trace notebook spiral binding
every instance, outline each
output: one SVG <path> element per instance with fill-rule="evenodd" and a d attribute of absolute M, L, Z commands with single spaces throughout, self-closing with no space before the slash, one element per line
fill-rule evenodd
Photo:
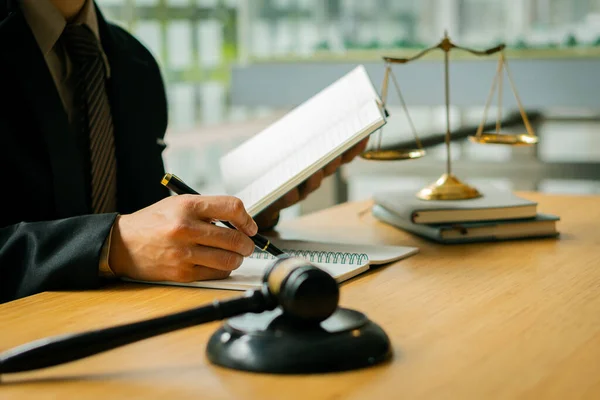
<path fill-rule="evenodd" d="M 364 253 L 332 252 L 334 251 L 315 251 L 291 249 L 282 249 L 282 251 L 295 257 L 299 257 L 313 262 L 326 263 L 360 265 L 367 263 L 369 259 L 368 255 Z M 261 250 L 256 250 L 249 258 L 264 259 L 274 259 L 277 258 L 268 253 Z"/>

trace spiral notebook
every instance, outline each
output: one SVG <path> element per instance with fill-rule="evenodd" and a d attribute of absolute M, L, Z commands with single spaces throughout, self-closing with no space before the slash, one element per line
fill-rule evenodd
<path fill-rule="evenodd" d="M 306 259 L 329 273 L 340 283 L 367 271 L 370 267 L 400 260 L 417 253 L 418 249 L 414 247 L 362 245 L 315 242 L 295 240 L 272 239 L 273 243 L 288 254 Z M 267 253 L 257 250 L 250 257 L 246 258 L 240 267 L 234 271 L 228 278 L 220 280 L 200 281 L 187 283 L 167 282 L 141 282 L 146 283 L 192 287 L 232 290 L 246 290 L 260 287 L 264 273 L 276 258 Z"/>

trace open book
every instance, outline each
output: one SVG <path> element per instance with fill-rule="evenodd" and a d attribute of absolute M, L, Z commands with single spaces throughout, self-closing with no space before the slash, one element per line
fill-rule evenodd
<path fill-rule="evenodd" d="M 290 240 L 272 239 L 273 243 L 290 255 L 306 259 L 329 273 L 340 283 L 358 275 L 368 270 L 370 266 L 384 264 L 403 259 L 417 253 L 418 249 L 414 247 L 393 246 L 357 245 Z M 134 281 L 136 282 L 180 286 L 233 290 L 245 290 L 259 288 L 262 283 L 262 279 L 267 267 L 274 262 L 275 257 L 256 249 L 253 255 L 245 259 L 241 266 L 230 274 L 228 278 L 220 280 L 199 281 L 188 283 L 166 282 L 148 282 Z"/>
<path fill-rule="evenodd" d="M 259 133 L 225 155 L 219 160 L 226 192 L 241 199 L 250 215 L 255 216 L 270 204 L 298 185 L 334 159 L 385 124 L 385 115 L 378 95 L 363 66 L 359 66 Z"/>

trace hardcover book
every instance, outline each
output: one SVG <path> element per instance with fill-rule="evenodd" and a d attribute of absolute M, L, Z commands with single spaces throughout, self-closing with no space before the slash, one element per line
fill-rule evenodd
<path fill-rule="evenodd" d="M 385 208 L 405 220 L 418 224 L 429 224 L 476 221 L 506 220 L 524 218 L 534 218 L 537 213 L 537 203 L 517 196 L 510 191 L 498 189 L 494 187 L 478 187 L 483 196 L 478 198 L 465 200 L 422 200 L 416 197 L 414 191 L 398 191 L 379 193 L 374 196 L 375 203 Z"/>
<path fill-rule="evenodd" d="M 396 227 L 440 243 L 451 244 L 529 238 L 554 237 L 558 235 L 556 223 L 560 219 L 556 216 L 545 214 L 537 214 L 534 218 L 505 220 L 463 222 L 444 224 L 418 224 L 406 219 L 379 205 L 374 205 L 372 209 L 373 216 L 379 220 Z"/>

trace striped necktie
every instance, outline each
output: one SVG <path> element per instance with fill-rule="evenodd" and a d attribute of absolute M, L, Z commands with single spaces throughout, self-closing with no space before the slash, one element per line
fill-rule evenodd
<path fill-rule="evenodd" d="M 76 114 L 80 119 L 77 124 L 79 134 L 84 135 L 85 141 L 89 143 L 90 169 L 89 173 L 91 205 L 94 213 L 116 212 L 116 187 L 117 183 L 115 147 L 114 140 L 114 128 L 106 88 L 106 69 L 97 37 L 86 25 L 70 24 L 65 27 L 62 38 L 74 69 L 75 84 L 74 91 L 74 107 L 78 110 Z"/>

